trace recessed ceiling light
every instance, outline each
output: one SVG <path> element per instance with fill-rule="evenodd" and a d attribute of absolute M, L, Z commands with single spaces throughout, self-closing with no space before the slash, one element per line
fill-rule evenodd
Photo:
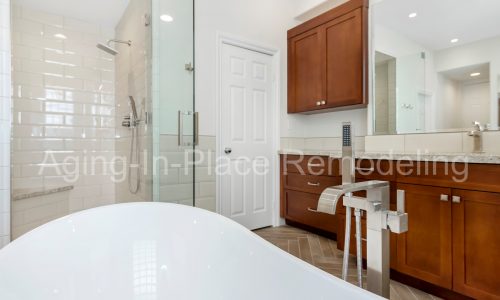
<path fill-rule="evenodd" d="M 174 20 L 172 16 L 165 14 L 164 14 L 160 16 L 160 19 L 165 22 L 173 22 L 173 20 Z"/>
<path fill-rule="evenodd" d="M 54 33 L 54 37 L 60 39 L 67 39 L 67 36 L 63 34 L 59 33 L 55 34 Z"/>
<path fill-rule="evenodd" d="M 477 72 L 475 73 L 471 73 L 470 76 L 472 77 L 476 77 L 481 75 L 481 73 Z"/>
<path fill-rule="evenodd" d="M 408 17 L 410 18 L 414 18 L 417 17 L 418 14 L 415 12 L 411 13 L 410 13 Z"/>
<path fill-rule="evenodd" d="M 452 39 L 450 42 L 452 43 L 456 43 L 460 40 L 457 38 Z"/>

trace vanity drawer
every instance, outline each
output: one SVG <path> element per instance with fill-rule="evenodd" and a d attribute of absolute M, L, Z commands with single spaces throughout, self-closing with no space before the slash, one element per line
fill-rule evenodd
<path fill-rule="evenodd" d="M 490 164 L 476 164 L 454 163 L 430 162 L 419 162 L 414 161 L 410 162 L 403 162 L 397 173 L 397 181 L 401 183 L 414 184 L 432 186 L 456 188 L 489 192 L 500 192 L 500 165 Z"/>
<path fill-rule="evenodd" d="M 290 155 L 282 155 L 283 165 L 284 163 L 284 168 L 283 172 L 286 174 L 289 173 L 295 173 L 312 175 L 321 176 L 339 176 L 339 160 L 325 156 L 312 156 Z"/>
<path fill-rule="evenodd" d="M 396 161 L 385 160 L 357 159 L 356 162 L 356 178 L 359 179 L 371 180 L 392 181 L 396 181 L 396 171 L 395 173 L 396 165 Z"/>
<path fill-rule="evenodd" d="M 320 176 L 305 175 L 301 175 L 296 173 L 291 173 L 284 176 L 285 182 L 285 188 L 304 192 L 316 194 L 320 194 L 327 188 L 332 186 L 339 185 L 341 182 L 340 178 L 336 177 Z"/>
<path fill-rule="evenodd" d="M 327 214 L 311 212 L 308 208 L 316 209 L 320 195 L 289 190 L 285 191 L 286 209 L 286 219 L 305 225 L 329 232 L 336 233 L 337 227 L 337 221 L 336 216 Z"/>

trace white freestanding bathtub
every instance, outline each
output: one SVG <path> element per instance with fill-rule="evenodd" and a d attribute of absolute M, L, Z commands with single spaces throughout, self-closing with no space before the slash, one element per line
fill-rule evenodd
<path fill-rule="evenodd" d="M 332 276 L 294 257 L 274 246 L 227 218 L 199 209 L 179 205 L 152 203 L 134 203 L 102 207 L 74 214 L 54 221 L 29 232 L 0 251 L 0 300 L 49 299 L 104 299 L 108 300 L 143 299 L 228 299 L 232 300 L 247 299 L 379 299 L 379 297 Z"/>

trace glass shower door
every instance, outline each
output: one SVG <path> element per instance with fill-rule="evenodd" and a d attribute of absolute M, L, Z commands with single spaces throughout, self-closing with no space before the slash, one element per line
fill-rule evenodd
<path fill-rule="evenodd" d="M 152 66 L 153 76 L 153 131 L 153 200 L 159 202 L 177 203 L 194 206 L 195 182 L 194 177 L 195 173 L 193 161 L 195 145 L 197 141 L 197 115 L 194 110 L 194 34 L 193 1 L 179 0 L 153 0 L 153 62 Z"/>

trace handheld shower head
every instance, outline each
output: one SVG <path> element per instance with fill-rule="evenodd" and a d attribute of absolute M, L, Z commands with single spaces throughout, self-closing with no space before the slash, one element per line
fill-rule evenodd
<path fill-rule="evenodd" d="M 134 117 L 134 121 L 138 121 L 139 120 L 136 107 L 136 103 L 133 97 L 134 96 L 129 96 L 129 100 L 132 111 L 133 117 Z"/>

